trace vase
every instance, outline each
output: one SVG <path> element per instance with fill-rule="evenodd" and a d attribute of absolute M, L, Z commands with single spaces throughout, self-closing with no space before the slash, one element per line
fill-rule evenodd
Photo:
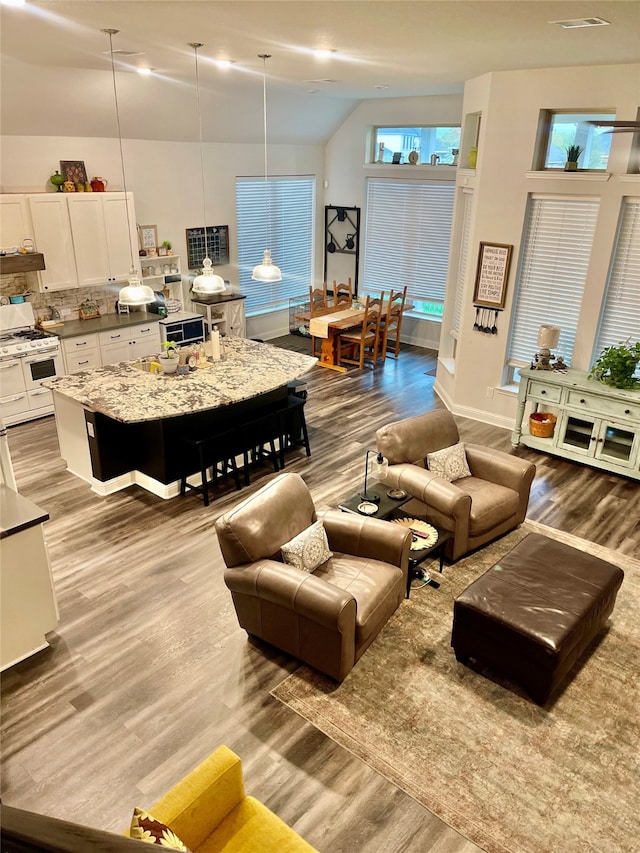
<path fill-rule="evenodd" d="M 577 161 L 566 161 L 564 168 L 565 171 L 577 171 L 578 169 L 578 165 Z"/>
<path fill-rule="evenodd" d="M 476 145 L 469 150 L 468 159 L 468 167 L 471 169 L 476 169 L 478 150 Z"/>
<path fill-rule="evenodd" d="M 159 361 L 165 374 L 172 374 L 176 373 L 178 368 L 179 362 L 179 358 L 168 358 L 163 356 L 159 356 Z"/>

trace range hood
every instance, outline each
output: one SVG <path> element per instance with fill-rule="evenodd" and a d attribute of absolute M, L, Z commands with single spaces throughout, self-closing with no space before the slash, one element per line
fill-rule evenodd
<path fill-rule="evenodd" d="M 15 254 L 0 256 L 0 274 L 9 274 L 31 272 L 38 271 L 46 269 L 44 257 L 43 253 L 29 253 L 25 254 Z"/>

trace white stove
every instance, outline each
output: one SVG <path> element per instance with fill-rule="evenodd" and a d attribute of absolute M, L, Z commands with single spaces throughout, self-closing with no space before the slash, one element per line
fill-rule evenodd
<path fill-rule="evenodd" d="M 35 328 L 33 308 L 29 302 L 0 307 L 0 415 L 7 426 L 51 414 L 54 410 L 51 391 L 41 386 L 44 381 L 64 373 L 58 337 Z"/>

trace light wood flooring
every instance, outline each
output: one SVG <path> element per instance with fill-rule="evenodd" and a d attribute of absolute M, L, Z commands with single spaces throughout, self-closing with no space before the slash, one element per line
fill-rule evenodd
<path fill-rule="evenodd" d="M 128 825 L 133 805 L 148 806 L 222 742 L 238 753 L 243 761 L 247 791 L 258 797 L 323 853 L 346 851 L 418 851 L 422 853 L 474 853 L 479 849 L 364 764 L 269 696 L 269 691 L 296 668 L 296 661 L 263 644 L 251 644 L 239 627 L 222 577 L 223 563 L 213 530 L 214 518 L 250 493 L 224 486 L 208 509 L 194 493 L 165 502 L 136 487 L 103 499 L 93 494 L 87 485 L 67 472 L 59 453 L 53 417 L 10 428 L 9 439 L 19 491 L 50 512 L 46 530 L 61 618 L 48 649 L 2 674 L 2 800 L 10 805 L 118 832 Z M 405 346 L 398 362 L 388 358 L 383 368 L 339 374 L 316 367 L 308 376 L 309 397 L 306 411 L 313 454 L 308 460 L 301 449 L 288 457 L 287 469 L 303 474 L 318 506 L 333 505 L 360 487 L 365 449 L 374 447 L 374 430 L 388 422 L 443 405 L 433 392 L 435 353 Z M 462 439 L 486 444 L 533 460 L 538 466 L 529 509 L 530 518 L 635 556 L 640 554 L 640 490 L 635 482 L 521 448 L 512 451 L 507 430 L 458 418 Z M 309 341 L 288 336 L 275 343 L 308 351 Z M 252 480 L 252 492 L 274 475 L 266 465 Z"/>

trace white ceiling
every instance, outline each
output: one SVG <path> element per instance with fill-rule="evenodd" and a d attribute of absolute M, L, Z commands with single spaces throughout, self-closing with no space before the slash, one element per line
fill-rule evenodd
<path fill-rule="evenodd" d="M 272 53 L 267 63 L 270 142 L 324 143 L 361 99 L 462 93 L 465 80 L 491 71 L 636 62 L 640 59 L 640 4 L 633 0 L 384 0 L 161 0 L 28 0 L 25 8 L 0 7 L 2 63 L 2 133 L 15 135 L 116 136 L 108 37 L 99 31 L 108 27 L 121 30 L 114 38 L 114 49 L 141 53 L 117 62 L 118 93 L 124 138 L 197 140 L 193 50 L 186 43 L 203 42 L 199 55 L 205 139 L 220 142 L 260 142 L 262 138 L 262 62 L 256 54 Z M 596 16 L 608 20 L 611 26 L 564 30 L 548 21 Z M 336 50 L 328 60 L 320 61 L 312 52 L 316 47 Z M 223 58 L 235 61 L 225 72 L 209 60 Z M 132 72 L 139 65 L 156 69 L 149 78 Z"/>

